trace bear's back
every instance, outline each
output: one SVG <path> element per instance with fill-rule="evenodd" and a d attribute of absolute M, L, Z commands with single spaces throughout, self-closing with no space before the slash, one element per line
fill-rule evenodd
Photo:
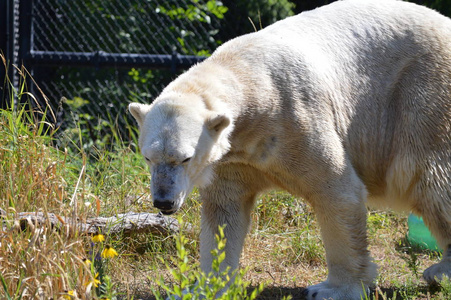
<path fill-rule="evenodd" d="M 348 0 L 335 2 L 329 5 L 278 22 L 260 31 L 237 38 L 225 44 L 212 56 L 212 60 L 232 67 L 241 81 L 246 82 L 245 87 L 251 91 L 239 106 L 254 107 L 270 107 L 274 111 L 280 111 L 285 123 L 298 124 L 300 120 L 318 128 L 317 132 L 333 127 L 358 173 L 368 186 L 370 193 L 377 193 L 370 186 L 380 186 L 393 162 L 397 160 L 396 170 L 403 170 L 409 164 L 394 158 L 410 156 L 410 149 L 416 149 L 414 161 L 423 161 L 428 154 L 444 161 L 450 152 L 435 149 L 451 149 L 451 49 L 451 20 L 430 9 L 406 2 L 385 0 L 373 1 Z M 295 127 L 288 135 L 296 136 Z"/>

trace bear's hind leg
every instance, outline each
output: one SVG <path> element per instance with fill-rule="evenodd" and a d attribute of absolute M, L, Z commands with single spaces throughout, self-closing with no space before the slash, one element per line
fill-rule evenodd
<path fill-rule="evenodd" d="M 446 246 L 446 250 L 444 251 L 443 256 L 440 262 L 436 264 L 434 264 L 425 270 L 423 274 L 424 279 L 430 284 L 433 284 L 438 283 L 446 276 L 451 279 L 451 244 L 450 244 Z"/>
<path fill-rule="evenodd" d="M 442 258 L 440 262 L 431 266 L 423 272 L 423 278 L 430 284 L 436 283 L 442 280 L 444 275 L 451 279 L 451 207 L 442 202 L 440 203 L 429 201 L 428 206 L 424 206 L 420 211 L 417 211 L 418 214 L 422 215 L 425 222 L 428 227 L 440 246 L 444 250 Z M 435 195 L 428 199 L 432 200 L 434 196 L 439 197 Z"/>
<path fill-rule="evenodd" d="M 442 258 L 440 262 L 433 265 L 424 271 L 423 276 L 426 281 L 431 284 L 441 280 L 444 275 L 451 277 L 451 187 L 448 180 L 448 176 L 451 172 L 450 167 L 445 158 L 449 157 L 450 153 L 436 154 L 430 154 L 428 159 L 424 160 L 421 165 L 417 166 L 417 170 L 422 170 L 414 185 L 412 183 L 405 195 L 411 206 L 410 208 L 412 212 L 422 217 L 425 223 L 437 241 L 440 247 L 444 250 Z"/>

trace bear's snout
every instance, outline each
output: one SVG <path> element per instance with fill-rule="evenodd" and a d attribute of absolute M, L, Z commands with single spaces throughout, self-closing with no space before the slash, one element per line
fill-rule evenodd
<path fill-rule="evenodd" d="M 175 201 L 174 200 L 164 199 L 154 199 L 153 202 L 154 207 L 160 209 L 163 214 L 171 214 L 175 212 L 176 211 L 174 208 Z"/>
<path fill-rule="evenodd" d="M 154 207 L 160 209 L 163 213 L 168 214 L 170 214 L 176 211 L 175 206 L 175 202 L 173 198 L 169 192 L 165 189 L 161 187 L 158 187 L 156 192 L 153 196 L 153 203 Z"/>
<path fill-rule="evenodd" d="M 153 203 L 154 207 L 159 209 L 164 214 L 168 215 L 177 212 L 181 206 L 187 193 L 186 190 L 187 185 L 184 176 L 184 169 L 182 165 L 174 165 L 163 163 L 152 166 L 151 172 L 151 192 L 153 199 Z"/>

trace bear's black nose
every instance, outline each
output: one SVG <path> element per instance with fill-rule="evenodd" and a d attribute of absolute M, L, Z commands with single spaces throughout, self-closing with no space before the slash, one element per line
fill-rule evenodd
<path fill-rule="evenodd" d="M 154 199 L 153 202 L 154 207 L 158 208 L 159 209 L 164 213 L 166 212 L 170 212 L 174 207 L 174 202 L 173 200 L 163 199 Z"/>

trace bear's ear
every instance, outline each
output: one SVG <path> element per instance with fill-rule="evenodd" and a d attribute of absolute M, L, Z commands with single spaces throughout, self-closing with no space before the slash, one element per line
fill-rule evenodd
<path fill-rule="evenodd" d="M 231 122 L 230 118 L 227 115 L 223 114 L 217 114 L 207 119 L 206 125 L 208 130 L 214 135 L 218 134 L 230 124 Z"/>
<path fill-rule="evenodd" d="M 150 105 L 143 104 L 139 103 L 130 103 L 128 108 L 130 112 L 137 122 L 139 126 L 140 127 L 141 127 L 144 121 L 145 116 L 150 109 Z"/>

